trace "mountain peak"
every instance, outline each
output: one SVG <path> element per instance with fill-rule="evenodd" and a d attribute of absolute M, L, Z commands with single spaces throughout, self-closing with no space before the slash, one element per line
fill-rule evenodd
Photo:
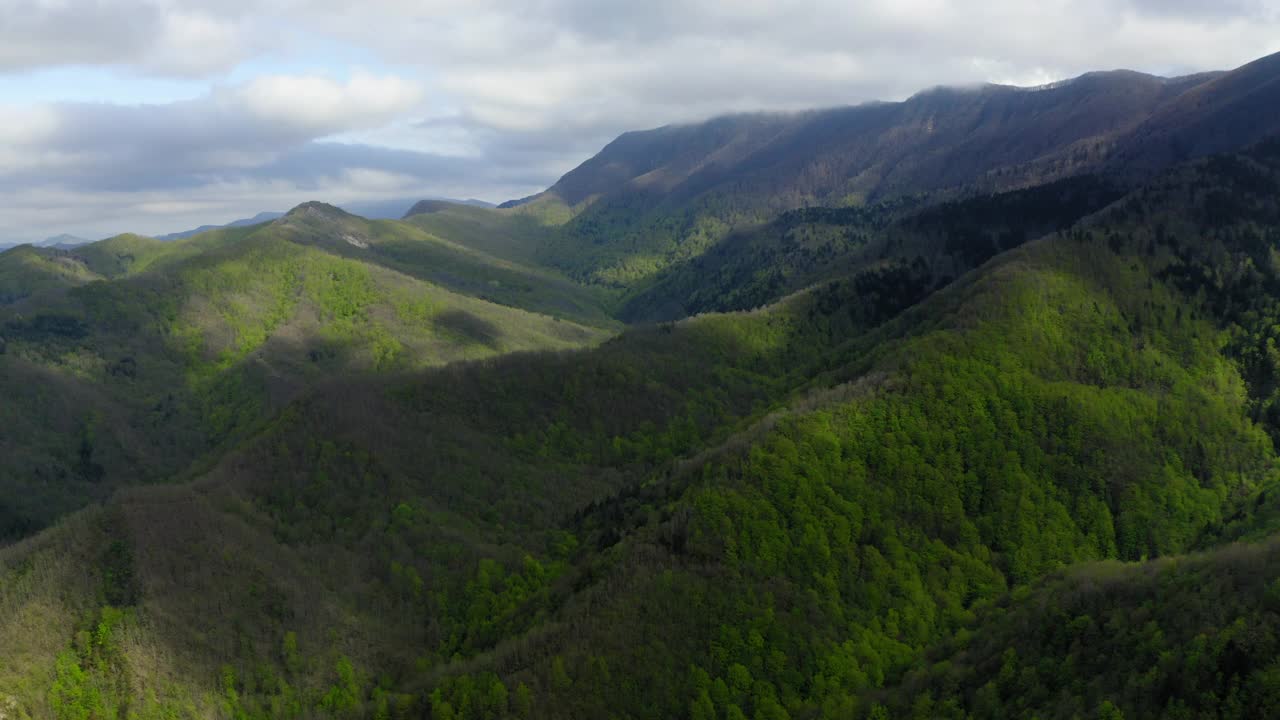
<path fill-rule="evenodd" d="M 52 248 L 69 248 L 87 244 L 92 241 L 81 237 L 64 233 L 62 234 L 50 237 L 39 243 L 36 244 L 41 247 Z"/>
<path fill-rule="evenodd" d="M 318 201 L 308 201 L 298 205 L 286 213 L 285 218 L 307 218 L 339 220 L 352 217 L 351 214 L 334 205 Z"/>
<path fill-rule="evenodd" d="M 368 221 L 363 217 L 349 213 L 333 205 L 316 201 L 309 201 L 299 205 L 274 222 L 273 226 L 289 233 L 288 237 L 295 242 L 310 244 L 339 242 L 361 249 L 368 249 L 371 241 L 368 228 Z"/>

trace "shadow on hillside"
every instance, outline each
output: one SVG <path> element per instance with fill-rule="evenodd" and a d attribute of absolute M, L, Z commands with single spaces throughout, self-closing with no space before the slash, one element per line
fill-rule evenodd
<path fill-rule="evenodd" d="M 490 348 L 498 348 L 503 334 L 502 330 L 491 322 L 463 310 L 450 310 L 439 314 L 433 320 L 433 325 L 436 330 L 459 338 L 469 343 L 483 345 Z"/>

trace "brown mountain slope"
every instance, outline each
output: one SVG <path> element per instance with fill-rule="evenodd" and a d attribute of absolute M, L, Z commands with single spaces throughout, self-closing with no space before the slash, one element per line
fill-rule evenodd
<path fill-rule="evenodd" d="M 877 103 L 792 114 L 726 116 L 696 125 L 671 126 L 623 135 L 547 190 L 571 205 L 620 192 L 672 195 L 685 200 L 730 179 L 742 185 L 737 190 L 755 194 L 784 184 L 809 200 L 831 202 L 852 191 L 874 196 L 964 185 L 989 172 L 1020 166 L 1084 140 L 1116 138 L 1144 123 L 1160 107 L 1207 80 L 1205 76 L 1176 81 L 1127 71 L 1091 74 L 1040 89 L 990 85 L 974 88 L 938 88 L 924 91 L 901 103 Z"/>
<path fill-rule="evenodd" d="M 1169 79 L 1128 71 L 1100 72 L 1038 88 L 999 86 L 930 89 L 899 103 L 882 103 L 790 114 L 728 116 L 701 123 L 624 134 L 534 200 L 560 202 L 578 211 L 563 233 L 545 245 L 541 259 L 583 280 L 633 288 L 670 266 L 696 257 L 725 237 L 730 229 L 769 220 L 778 213 L 807 205 L 844 206 L 924 193 L 943 198 L 964 192 L 1014 189 L 1089 172 L 1131 170 L 1139 178 L 1181 160 L 1244 147 L 1280 129 L 1280 77 L 1279 54 L 1232 71 Z"/>
<path fill-rule="evenodd" d="M 1280 131 L 1280 53 L 1263 58 L 1197 86 L 1161 107 L 1145 122 L 1124 138 L 1111 163 L 1113 167 L 1146 170 L 1160 168 L 1182 160 L 1235 150 L 1259 141 Z"/>

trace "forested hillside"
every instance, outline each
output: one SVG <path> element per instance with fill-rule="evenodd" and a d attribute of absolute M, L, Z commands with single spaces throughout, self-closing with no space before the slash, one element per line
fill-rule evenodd
<path fill-rule="evenodd" d="M 1116 173 L 1137 182 L 1173 163 L 1240 148 L 1280 130 L 1270 110 L 1280 103 L 1280 88 L 1274 81 L 1279 56 L 1268 57 L 1232 71 L 1169 79 L 1122 71 L 1091 74 L 1038 89 L 989 85 L 973 89 L 941 88 L 922 92 L 901 103 L 880 103 L 795 114 L 730 116 L 695 125 L 667 127 L 624 135 L 535 199 L 538 204 L 559 203 L 577 212 L 562 234 L 543 249 L 543 260 L 588 283 L 627 288 L 642 285 L 667 268 L 694 260 L 719 244 L 731 230 L 768 221 L 781 212 L 810 206 L 853 207 L 923 194 L 943 198 L 1024 188 L 1086 173 Z"/>
<path fill-rule="evenodd" d="M 0 264 L 11 268 L 13 302 L 0 307 L 0 421 L 6 430 L 0 438 L 0 537 L 18 537 L 89 501 L 105 499 L 120 485 L 179 477 L 208 453 L 224 453 L 305 390 L 344 376 L 393 373 L 520 350 L 575 347 L 603 340 L 612 324 L 589 294 L 543 271 L 512 265 L 391 222 L 374 223 L 318 206 L 305 206 L 270 224 L 216 231 L 169 243 L 127 234 L 67 252 L 23 247 L 0 255 Z M 592 326 L 561 317 L 589 318 Z"/>
<path fill-rule="evenodd" d="M 945 285 L 1003 251 L 1069 226 L 1124 195 L 1117 183 L 1105 177 L 1086 175 L 1028 189 L 932 205 L 918 199 L 891 201 L 867 207 L 845 208 L 811 208 L 786 212 L 770 223 L 731 235 L 699 257 L 667 269 L 651 283 L 625 296 L 618 315 L 629 322 L 678 319 L 703 312 L 743 310 L 763 306 L 789 294 L 845 275 L 876 273 L 904 291 L 922 294 Z"/>
<path fill-rule="evenodd" d="M 1280 139 L 1257 142 L 1269 119 L 1225 142 L 1220 134 L 1275 98 L 1274 57 L 1230 73 L 1169 80 L 1130 73 L 1098 73 L 1045 89 L 930 90 L 904 102 L 790 116 L 749 116 L 625 136 L 541 196 L 500 209 L 424 200 L 401 221 L 370 221 L 314 201 L 266 224 L 223 228 L 170 242 L 127 234 L 67 251 L 23 246 L 0 257 L 0 718 L 113 719 L 224 718 L 638 718 L 748 719 L 1268 717 L 1278 711 L 1276 538 L 1280 517 Z"/>
<path fill-rule="evenodd" d="M 819 285 L 764 310 L 635 329 L 589 352 L 512 356 L 405 376 L 336 382 L 289 407 L 190 486 L 135 490 L 6 551 L 7 658 L 2 682 L 32 715 L 113 711 L 253 716 L 618 717 L 999 716 L 1006 712 L 1133 713 L 1237 702 L 1244 714 L 1271 702 L 1253 675 L 1224 644 L 1266 619 L 1268 583 L 1236 582 L 1238 614 L 1205 601 L 1203 577 L 1233 577 L 1240 558 L 1269 557 L 1268 550 L 1226 551 L 1150 566 L 1063 570 L 1093 560 L 1143 561 L 1193 551 L 1249 522 L 1260 523 L 1279 469 L 1268 432 L 1269 377 L 1253 357 L 1272 270 L 1260 248 L 1274 247 L 1280 155 L 1275 144 L 1179 169 L 1073 227 L 1008 251 L 928 297 L 868 294 L 883 275 L 863 272 Z M 1208 645 L 1197 661 L 1169 658 L 1211 685 L 1161 679 L 1163 696 L 1122 683 L 1128 655 L 1091 653 L 1089 664 L 1072 663 L 1067 652 L 1092 638 L 1115 643 L 1154 632 Z M 989 248 L 988 237 L 953 231 L 993 207 L 985 198 L 915 214 L 901 225 Z M 1072 617 L 1063 640 L 999 639 L 1028 623 L 1055 633 L 1049 612 Z M 1174 595 L 1150 621 L 1134 615 L 1152 577 Z M 1069 590 L 1092 573 L 1107 573 L 1102 589 Z M 73 584 L 68 565 L 93 570 Z"/>

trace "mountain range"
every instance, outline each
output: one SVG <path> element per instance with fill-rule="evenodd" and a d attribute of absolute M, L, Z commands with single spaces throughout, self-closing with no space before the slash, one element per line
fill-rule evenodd
<path fill-rule="evenodd" d="M 935 200 L 1024 187 L 1087 173 L 1115 173 L 1138 180 L 1169 164 L 1256 142 L 1280 129 L 1272 112 L 1280 92 L 1275 81 L 1280 59 L 1272 55 L 1231 72 L 1168 79 L 1124 71 L 1095 73 L 1037 89 L 999 86 L 924 91 L 901 103 L 880 103 L 786 115 L 738 115 L 695 124 L 625 134 L 525 205 L 567 206 L 577 212 L 560 241 L 545 248 L 545 261 L 584 281 L 631 289 L 645 284 L 664 270 L 701 254 L 734 227 L 767 221 L 779 212 L 811 206 L 850 206 L 923 195 Z"/>
<path fill-rule="evenodd" d="M 348 203 L 344 205 L 344 210 L 372 219 L 400 219 L 419 199 L 417 198 L 401 198 L 397 199 Z M 153 236 L 158 240 L 167 241 L 182 239 L 214 230 L 227 228 L 261 224 L 281 217 L 285 213 L 279 212 L 263 211 L 250 218 L 243 218 L 223 224 L 207 224 L 191 229 Z M 92 242 L 74 235 L 64 233 L 33 244 L 38 247 L 50 247 L 60 249 L 69 249 Z M 443 202 L 480 207 L 495 207 L 492 203 L 474 199 L 462 200 L 439 199 Z M 8 243 L 13 246 L 21 243 Z"/>
<path fill-rule="evenodd" d="M 156 236 L 156 240 L 169 241 L 183 239 L 214 230 L 263 224 L 282 217 L 285 213 L 264 211 L 252 217 L 232 221 L 222 225 L 203 225 L 193 229 Z"/>
<path fill-rule="evenodd" d="M 367 219 L 322 202 L 169 241 L 126 234 L 71 249 L 22 246 L 0 256 L 0 713 L 17 718 L 448 718 L 1255 718 L 1279 714 L 1280 354 L 1280 55 L 1232 71 L 1169 79 L 1128 72 L 1095 73 L 1040 88 L 931 89 L 904 101 L 782 115 L 741 115 L 623 135 L 541 194 L 495 208 L 427 199 L 388 219 Z"/>
<path fill-rule="evenodd" d="M 77 236 L 63 233 L 59 235 L 50 237 L 38 244 L 39 246 L 60 249 L 69 249 L 90 243 L 91 241 Z"/>

